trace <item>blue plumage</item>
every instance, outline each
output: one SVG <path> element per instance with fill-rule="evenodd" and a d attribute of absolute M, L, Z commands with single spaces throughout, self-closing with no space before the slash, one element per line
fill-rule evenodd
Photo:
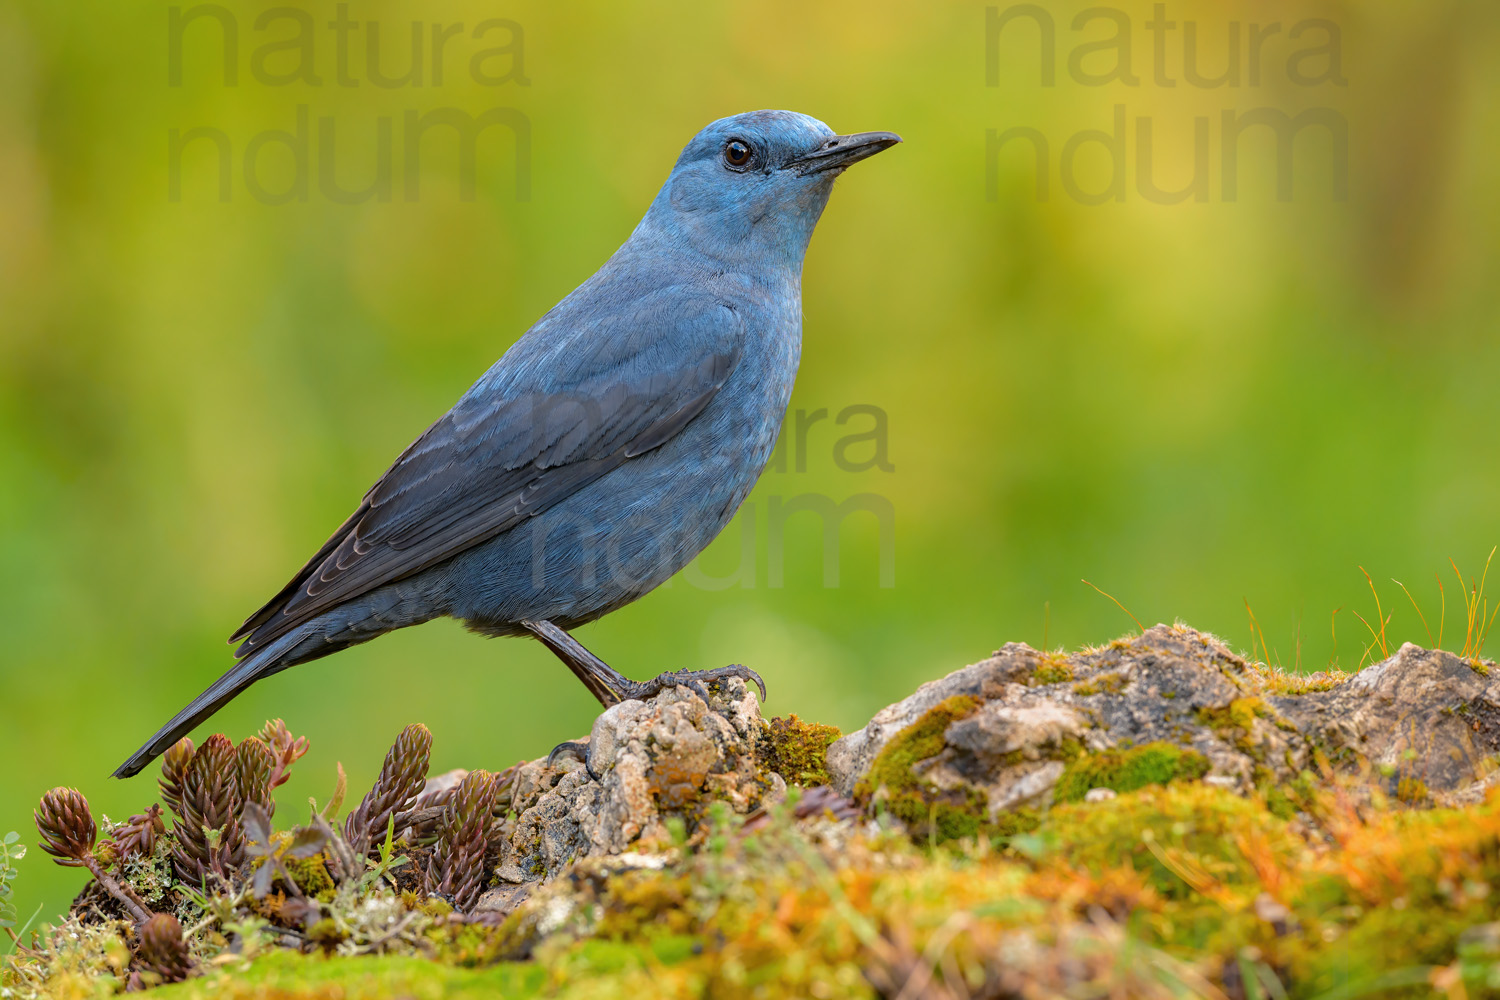
<path fill-rule="evenodd" d="M 845 167 L 900 141 L 889 132 L 838 136 L 816 119 L 786 111 L 759 111 L 715 121 L 691 140 L 638 227 L 605 265 L 538 322 L 390 467 L 351 516 L 291 581 L 236 632 L 238 662 L 115 772 L 131 776 L 246 687 L 262 677 L 391 631 L 446 615 L 489 635 L 533 634 L 555 652 L 605 705 L 655 688 L 623 678 L 565 634 L 646 594 L 684 566 L 724 528 L 757 480 L 771 454 L 790 396 L 800 354 L 802 260 L 835 178 Z"/>

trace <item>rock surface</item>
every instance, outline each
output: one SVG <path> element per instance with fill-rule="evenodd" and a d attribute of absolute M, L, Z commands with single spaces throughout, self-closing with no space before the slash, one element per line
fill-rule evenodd
<path fill-rule="evenodd" d="M 1388 775 L 1388 791 L 1398 791 L 1400 779 L 1422 783 L 1438 801 L 1455 804 L 1480 801 L 1486 789 L 1500 780 L 1500 674 L 1493 673 L 1493 663 L 1472 664 L 1449 652 L 1424 650 L 1408 642 L 1393 657 L 1362 670 L 1331 690 L 1298 696 L 1272 696 L 1266 700 L 1309 741 L 1348 763 L 1362 756 Z"/>
<path fill-rule="evenodd" d="M 1290 674 L 1247 662 L 1214 637 L 1180 625 L 1158 627 L 1071 655 L 1041 652 L 1018 642 L 921 688 L 829 747 L 827 761 L 834 789 L 867 805 L 901 783 L 909 801 L 890 810 L 916 828 L 935 804 L 1004 825 L 1007 815 L 1034 814 L 1058 801 L 1100 801 L 1113 792 L 1184 777 L 1240 792 L 1273 796 L 1326 766 L 1368 778 L 1367 785 L 1413 806 L 1477 802 L 1500 775 L 1500 678 L 1485 664 L 1407 644 L 1392 656 L 1356 674 Z M 532 884 L 555 877 L 577 858 L 613 856 L 678 837 L 698 838 L 710 804 L 720 802 L 742 816 L 783 798 L 786 782 L 765 764 L 766 727 L 753 691 L 735 679 L 712 687 L 708 700 L 682 686 L 649 701 L 625 701 L 599 715 L 586 741 L 595 776 L 575 757 L 521 764 L 510 786 L 509 814 L 501 824 L 496 881 L 479 908 L 504 913 L 526 897 Z M 958 823 L 947 835 L 968 835 L 975 827 Z"/>
<path fill-rule="evenodd" d="M 597 717 L 586 743 L 597 781 L 579 759 L 562 757 L 551 767 L 545 758 L 524 764 L 516 775 L 497 868 L 502 884 L 524 884 L 552 877 L 577 858 L 621 854 L 640 841 L 668 841 L 674 835 L 667 822 L 680 821 L 680 831 L 693 843 L 712 802 L 725 802 L 735 813 L 746 814 L 785 795 L 785 785 L 780 776 L 759 767 L 756 744 L 765 728 L 755 693 L 736 678 L 710 686 L 708 702 L 685 686 L 668 689 L 649 701 L 624 700 Z M 513 894 L 503 885 L 492 892 L 485 908 L 500 909 Z"/>
<path fill-rule="evenodd" d="M 1070 657 L 1009 643 L 989 658 L 924 685 L 909 697 L 878 712 L 867 726 L 832 745 L 827 758 L 836 789 L 848 795 L 890 779 L 879 767 L 881 755 L 937 710 L 957 714 L 909 771 L 929 796 L 958 792 L 982 796 L 990 821 L 1017 807 L 1047 807 L 1074 770 L 1067 797 L 1082 798 L 1089 791 L 1077 782 L 1110 774 L 1110 766 L 1088 766 L 1091 759 L 1114 761 L 1115 770 L 1170 776 L 1171 767 L 1236 791 L 1267 790 L 1318 767 L 1319 753 L 1342 771 L 1366 770 L 1383 792 L 1414 804 L 1476 802 L 1496 780 L 1500 738 L 1500 681 L 1487 664 L 1407 644 L 1391 657 L 1352 676 L 1334 673 L 1293 675 L 1248 663 L 1211 636 L 1180 625 L 1158 627 Z"/>

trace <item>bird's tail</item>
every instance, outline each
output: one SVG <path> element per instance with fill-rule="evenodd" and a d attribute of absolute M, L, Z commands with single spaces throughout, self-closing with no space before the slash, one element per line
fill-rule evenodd
<path fill-rule="evenodd" d="M 184 736 L 256 681 L 291 666 L 296 660 L 286 654 L 295 643 L 286 641 L 300 636 L 295 632 L 259 650 L 255 650 L 240 660 L 168 722 L 146 743 L 112 773 L 115 778 L 127 778 L 137 774 Z"/>

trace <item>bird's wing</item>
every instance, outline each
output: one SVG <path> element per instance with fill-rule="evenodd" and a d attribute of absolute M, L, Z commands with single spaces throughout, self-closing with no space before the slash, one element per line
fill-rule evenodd
<path fill-rule="evenodd" d="M 344 602 L 450 558 L 549 508 L 612 470 L 668 441 L 708 405 L 738 362 L 740 319 L 730 307 L 711 300 L 655 297 L 575 330 L 558 331 L 551 316 L 520 341 L 459 403 L 418 438 L 367 493 L 358 508 L 282 590 L 238 629 L 230 641 L 245 639 L 235 654 L 241 657 Z"/>

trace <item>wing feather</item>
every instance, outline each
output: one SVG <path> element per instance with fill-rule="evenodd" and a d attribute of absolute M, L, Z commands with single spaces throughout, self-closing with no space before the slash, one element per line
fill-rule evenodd
<path fill-rule="evenodd" d="M 665 444 L 711 403 L 739 360 L 739 318 L 728 306 L 701 300 L 679 303 L 671 316 L 636 307 L 623 334 L 608 323 L 590 324 L 589 337 L 598 347 L 577 360 L 585 375 L 564 392 L 537 383 L 550 366 L 534 362 L 558 356 L 539 325 L 454 407 L 411 444 L 368 492 L 360 505 L 289 583 L 240 627 L 230 640 L 245 640 L 235 653 L 240 657 L 348 600 L 428 568 L 522 523 L 629 461 Z M 634 327 L 654 317 L 664 329 L 655 334 Z"/>

